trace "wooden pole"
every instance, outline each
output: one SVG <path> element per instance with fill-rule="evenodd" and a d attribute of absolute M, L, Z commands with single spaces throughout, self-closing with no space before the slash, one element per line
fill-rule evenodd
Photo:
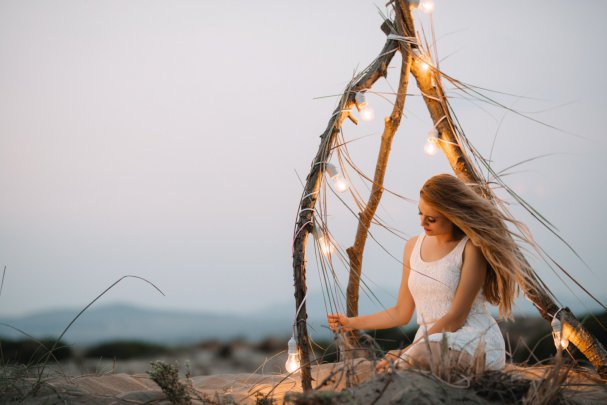
<path fill-rule="evenodd" d="M 394 136 L 400 124 L 404 107 L 412 58 L 408 49 L 401 48 L 402 59 L 399 85 L 395 102 L 390 116 L 386 117 L 371 190 L 367 203 L 364 208 L 359 214 L 359 220 L 354 244 L 346 250 L 349 258 L 350 269 L 347 290 L 347 316 L 352 317 L 358 315 L 359 291 L 363 253 L 371 222 L 375 214 L 384 190 L 383 183 Z"/>
<path fill-rule="evenodd" d="M 300 201 L 298 215 L 293 242 L 293 267 L 295 290 L 295 306 L 298 310 L 296 318 L 296 333 L 300 354 L 302 386 L 304 391 L 308 391 L 312 388 L 311 383 L 310 355 L 309 350 L 309 339 L 307 331 L 307 312 L 304 300 L 307 291 L 306 282 L 306 264 L 305 255 L 307 238 L 313 227 L 313 214 L 326 164 L 330 158 L 334 142 L 344 120 L 348 117 L 350 108 L 354 105 L 354 99 L 356 92 L 368 90 L 380 77 L 386 77 L 388 66 L 399 46 L 397 41 L 388 39 L 379 55 L 371 64 L 349 83 L 336 109 L 330 119 L 326 129 L 320 137 L 321 141 L 317 154 L 313 160 L 304 188 L 303 195 Z M 382 29 L 386 34 L 390 33 L 391 22 L 387 21 L 382 25 Z"/>

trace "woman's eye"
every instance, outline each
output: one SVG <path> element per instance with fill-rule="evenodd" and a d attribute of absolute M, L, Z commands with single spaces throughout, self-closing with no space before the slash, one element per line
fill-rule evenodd
<path fill-rule="evenodd" d="M 428 218 L 428 222 L 431 223 L 433 223 L 437 220 L 429 218 Z"/>

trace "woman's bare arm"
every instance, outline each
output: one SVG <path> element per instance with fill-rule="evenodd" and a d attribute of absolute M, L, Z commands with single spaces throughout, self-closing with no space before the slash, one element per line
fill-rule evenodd
<path fill-rule="evenodd" d="M 416 238 L 412 238 L 406 243 L 403 255 L 403 269 L 400 288 L 396 305 L 383 311 L 368 315 L 354 317 L 350 318 L 340 314 L 329 314 L 328 317 L 329 326 L 333 329 L 337 329 L 341 327 L 346 330 L 351 329 L 384 329 L 403 325 L 409 322 L 412 316 L 415 306 L 413 299 L 408 287 L 408 281 L 410 270 L 410 258 Z"/>

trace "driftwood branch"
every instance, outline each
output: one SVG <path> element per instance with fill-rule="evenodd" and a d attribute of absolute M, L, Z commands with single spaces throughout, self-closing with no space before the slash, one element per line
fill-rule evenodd
<path fill-rule="evenodd" d="M 358 315 L 359 290 L 362 267 L 363 252 L 371 223 L 377 209 L 384 190 L 383 184 L 393 139 L 402 118 L 412 58 L 409 50 L 400 48 L 402 59 L 399 85 L 395 102 L 390 116 L 386 117 L 371 190 L 367 203 L 364 208 L 359 214 L 359 219 L 354 245 L 346 250 L 349 258 L 350 269 L 347 290 L 347 316 L 352 317 Z"/>
<path fill-rule="evenodd" d="M 313 214 L 326 164 L 330 158 L 334 142 L 343 122 L 348 116 L 353 105 L 356 92 L 368 90 L 380 77 L 386 77 L 388 66 L 399 46 L 397 42 L 388 38 L 378 57 L 364 70 L 350 82 L 340 100 L 336 109 L 330 119 L 326 129 L 320 137 L 321 141 L 318 151 L 313 161 L 304 187 L 303 196 L 300 201 L 298 215 L 293 242 L 293 266 L 295 289 L 295 301 L 296 307 L 299 311 L 296 317 L 296 332 L 300 355 L 302 386 L 305 392 L 311 389 L 311 376 L 309 346 L 309 339 L 307 331 L 307 313 L 304 299 L 307 293 L 306 278 L 306 262 L 305 258 L 307 238 L 313 227 Z M 382 29 L 387 35 L 390 31 L 391 22 L 384 22 Z"/>
<path fill-rule="evenodd" d="M 432 67 L 429 74 L 422 72 L 420 63 L 413 62 L 410 73 L 414 76 L 433 121 L 439 134 L 439 146 L 446 156 L 452 168 L 457 176 L 464 181 L 473 184 L 478 184 L 480 192 L 484 197 L 494 200 L 493 195 L 463 150 L 450 114 L 447 100 L 440 82 L 439 72 Z M 598 339 L 588 332 L 568 308 L 560 310 L 559 317 L 563 325 L 563 333 L 596 368 L 600 376 L 607 379 L 607 351 Z M 520 286 L 526 295 L 537 307 L 542 317 L 550 322 L 559 309 L 551 297 L 550 293 L 544 288 L 532 270 L 526 277 L 527 281 Z M 409 8 L 400 8 L 405 14 L 404 20 L 412 21 Z M 414 31 L 408 31 L 407 36 L 414 36 Z M 519 250 L 520 257 L 525 258 Z"/>

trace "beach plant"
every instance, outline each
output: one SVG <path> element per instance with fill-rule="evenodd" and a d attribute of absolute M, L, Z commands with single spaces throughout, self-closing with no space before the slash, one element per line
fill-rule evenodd
<path fill-rule="evenodd" d="M 192 401 L 187 384 L 184 383 L 179 380 L 179 370 L 176 365 L 168 364 L 162 361 L 151 362 L 152 367 L 151 371 L 146 372 L 150 377 L 160 388 L 170 402 L 176 405 L 190 405 Z"/>
<path fill-rule="evenodd" d="M 538 380 L 531 383 L 528 391 L 523 399 L 523 404 L 546 405 L 563 403 L 562 388 L 567 379 L 568 375 L 572 367 L 565 365 L 561 349 L 559 350 L 554 358 L 554 365 L 546 369 L 543 377 Z"/>
<path fill-rule="evenodd" d="M 14 365 L 3 363 L 0 368 L 0 402 L 18 402 L 23 400 L 27 394 L 28 388 L 24 383 L 27 378 L 31 376 L 31 369 L 27 365 L 21 364 Z"/>
<path fill-rule="evenodd" d="M 205 405 L 232 405 L 236 403 L 231 395 L 220 396 L 218 392 L 213 396 L 199 393 L 193 386 L 191 369 L 188 361 L 185 365 L 186 370 L 185 375 L 185 381 L 180 381 L 179 376 L 179 368 L 178 364 L 168 364 L 162 361 L 151 361 L 152 369 L 147 373 L 154 382 L 159 386 L 166 397 L 172 404 L 179 405 L 191 405 L 193 398 Z M 265 402 L 262 404 L 270 404 L 273 402 Z"/>
<path fill-rule="evenodd" d="M 126 275 L 121 277 L 98 295 L 83 308 L 69 323 L 64 329 L 58 338 L 53 340 L 51 345 L 37 339 L 26 332 L 18 328 L 8 324 L 0 322 L 0 325 L 15 330 L 37 344 L 42 355 L 35 357 L 35 363 L 27 364 L 21 369 L 6 365 L 1 357 L 2 361 L 2 378 L 0 381 L 0 391 L 6 387 L 7 392 L 12 392 L 16 389 L 20 397 L 20 401 L 24 400 L 29 396 L 36 395 L 44 384 L 48 364 L 52 361 L 59 365 L 59 361 L 56 354 L 61 353 L 65 351 L 65 345 L 62 340 L 65 335 L 75 322 L 89 308 L 109 291 L 125 279 L 130 278 L 134 278 L 145 282 L 151 286 L 164 296 L 165 294 L 153 283 L 142 277 L 134 275 Z M 1 287 L 3 287 L 5 268 L 3 274 Z M 35 375 L 35 379 L 30 381 L 33 372 Z"/>

